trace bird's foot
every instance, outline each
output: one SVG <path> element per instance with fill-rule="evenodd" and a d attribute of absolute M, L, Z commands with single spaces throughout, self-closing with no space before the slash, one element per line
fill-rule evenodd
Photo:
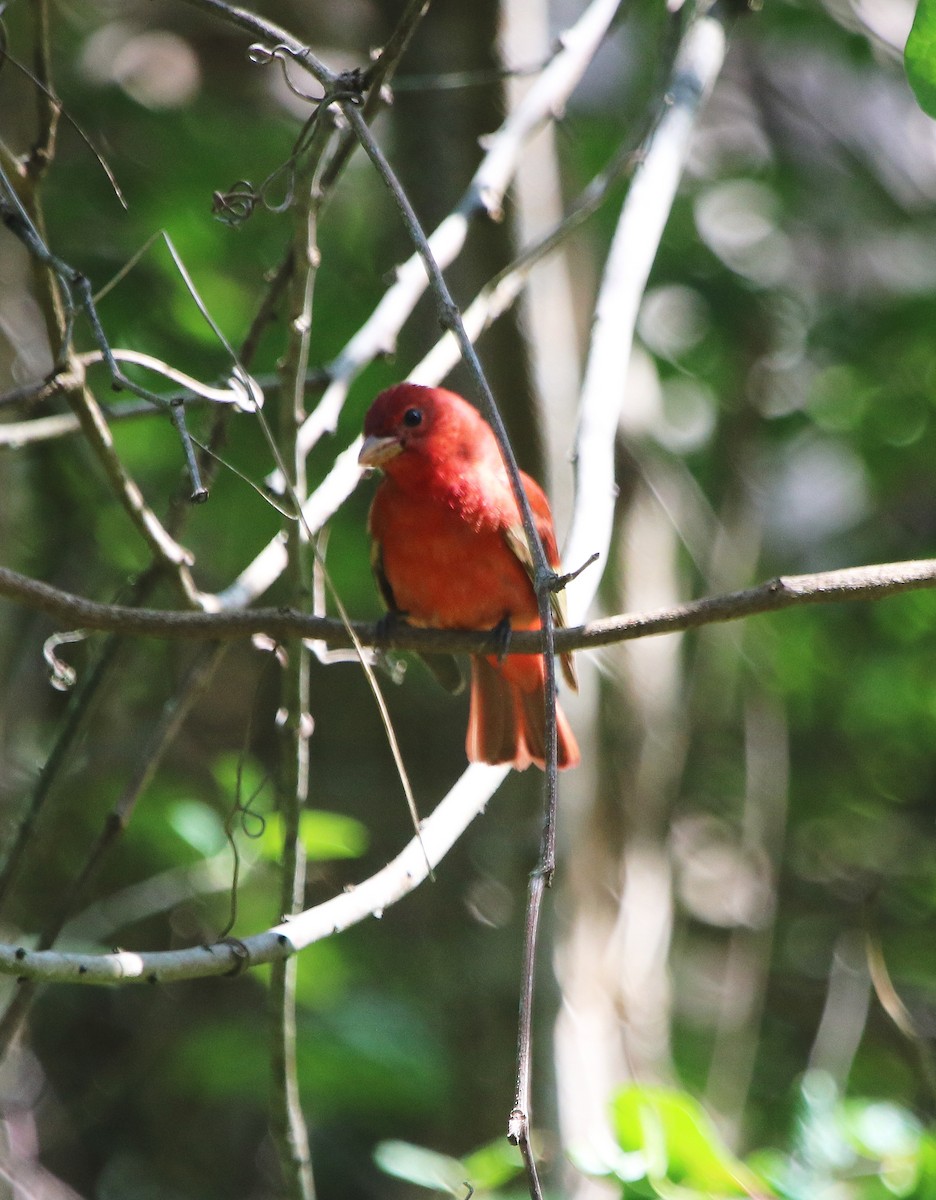
<path fill-rule="evenodd" d="M 499 623 L 492 628 L 491 634 L 495 641 L 496 647 L 496 655 L 499 662 L 503 662 L 508 653 L 512 634 L 512 628 L 509 616 L 505 616 Z"/>
<path fill-rule="evenodd" d="M 391 641 L 399 628 L 406 623 L 407 613 L 396 610 L 389 610 L 377 621 L 375 630 L 378 639 Z"/>

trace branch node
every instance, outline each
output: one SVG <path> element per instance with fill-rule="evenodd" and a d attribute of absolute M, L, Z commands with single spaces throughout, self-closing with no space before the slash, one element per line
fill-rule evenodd
<path fill-rule="evenodd" d="M 460 325 L 460 314 L 458 309 L 454 302 L 440 300 L 438 304 L 438 318 L 440 327 L 445 331 L 456 332 Z"/>
<path fill-rule="evenodd" d="M 564 589 L 569 583 L 573 581 L 600 558 L 600 553 L 596 551 L 589 556 L 581 565 L 571 572 L 559 575 L 554 575 L 550 590 L 558 592 Z"/>
<path fill-rule="evenodd" d="M 230 971 L 226 972 L 226 977 L 235 977 L 241 974 L 251 963 L 250 953 L 245 943 L 236 937 L 228 936 L 220 939 L 216 944 L 227 946 L 234 954 L 234 964 Z"/>
<path fill-rule="evenodd" d="M 509 1115 L 507 1138 L 510 1144 L 515 1146 L 519 1145 L 525 1140 L 528 1130 L 526 1113 L 520 1108 L 514 1108 Z"/>

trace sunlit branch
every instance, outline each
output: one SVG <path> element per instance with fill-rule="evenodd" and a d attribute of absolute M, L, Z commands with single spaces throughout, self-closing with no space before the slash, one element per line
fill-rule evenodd
<path fill-rule="evenodd" d="M 473 764 L 421 826 L 421 839 L 414 837 L 395 859 L 374 875 L 354 887 L 263 932 L 242 939 L 171 951 L 143 952 L 118 951 L 101 955 L 52 951 L 34 951 L 23 945 L 0 945 L 0 973 L 38 982 L 67 982 L 92 984 L 155 983 L 236 974 L 247 968 L 284 959 L 315 942 L 334 935 L 371 916 L 378 916 L 422 883 L 431 867 L 437 866 L 508 774 L 508 768 Z"/>
<path fill-rule="evenodd" d="M 461 315 L 469 339 L 475 340 L 516 301 L 535 265 L 548 255 L 601 205 L 613 185 L 632 163 L 633 155 L 621 149 L 603 173 L 594 178 L 561 222 L 528 247 L 482 289 Z M 358 438 L 348 449 L 337 456 L 328 474 L 303 507 L 304 520 L 314 530 L 319 529 L 353 491 L 360 478 L 357 460 L 361 442 Z M 244 570 L 232 584 L 213 598 L 216 605 L 224 609 L 251 604 L 276 581 L 286 564 L 285 548 L 281 540 L 275 538 Z M 453 332 L 446 332 L 417 365 L 407 373 L 407 379 L 426 385 L 437 385 L 460 360 L 460 349 Z M 21 423 L 25 432 L 35 421 Z M 0 445 L 5 434 L 0 426 Z"/>
<path fill-rule="evenodd" d="M 619 4 L 619 0 L 594 0 L 578 22 L 562 36 L 562 48 L 538 79 L 525 100 L 485 142 L 486 152 L 458 205 L 428 237 L 428 246 L 435 261 L 443 271 L 459 256 L 465 244 L 471 219 L 480 214 L 498 215 L 524 145 L 540 126 L 560 111 L 590 63 Z M 395 281 L 369 317 L 328 368 L 332 382 L 300 433 L 300 444 L 307 453 L 323 433 L 335 428 L 351 382 L 376 356 L 394 351 L 398 334 L 428 286 L 427 272 L 420 254 L 415 253 L 395 271 Z"/>
<path fill-rule="evenodd" d="M 725 32 L 714 17 L 702 17 L 691 26 L 677 55 L 668 91 L 670 101 L 645 147 L 621 211 L 597 301 L 581 401 L 576 442 L 576 484 L 572 523 L 563 553 L 565 562 L 573 566 L 597 551 L 605 561 L 611 540 L 615 498 L 614 447 L 639 307 L 682 173 L 696 117 L 720 70 L 725 52 Z M 596 593 L 600 571 L 585 573 L 568 588 L 569 611 L 573 619 L 583 617 Z"/>

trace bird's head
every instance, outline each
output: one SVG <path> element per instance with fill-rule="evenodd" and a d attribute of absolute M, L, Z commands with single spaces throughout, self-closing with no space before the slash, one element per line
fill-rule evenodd
<path fill-rule="evenodd" d="M 404 451 L 418 451 L 431 456 L 434 450 L 446 452 L 460 459 L 474 456 L 474 447 L 492 434 L 480 414 L 466 401 L 454 393 L 441 388 L 428 387 L 411 383 L 400 383 L 378 395 L 367 414 L 364 423 L 364 441 L 359 457 L 361 466 L 385 468 Z"/>

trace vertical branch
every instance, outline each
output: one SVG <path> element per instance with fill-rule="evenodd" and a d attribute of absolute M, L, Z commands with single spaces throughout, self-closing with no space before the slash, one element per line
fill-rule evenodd
<path fill-rule="evenodd" d="M 52 86 L 49 15 L 49 0 L 35 0 L 32 9 L 35 26 L 33 59 L 35 75 L 39 85 L 36 90 L 38 126 L 37 136 L 25 165 L 26 175 L 34 182 L 38 181 L 52 162 L 61 107 Z"/>
<path fill-rule="evenodd" d="M 594 316 L 576 440 L 576 478 L 573 522 L 564 547 L 568 563 L 584 562 L 596 548 L 605 553 L 611 541 L 614 512 L 614 447 L 639 307 L 682 173 L 696 119 L 722 67 L 727 31 L 715 16 L 704 16 L 691 23 L 678 52 L 667 94 L 669 100 L 659 123 L 648 139 L 619 219 L 607 261 Z M 570 617 L 574 622 L 586 611 L 597 586 L 597 573 L 585 573 L 568 586 Z"/>
<path fill-rule="evenodd" d="M 404 190 L 362 116 L 352 103 L 342 102 L 342 111 L 393 197 L 425 269 L 438 305 L 440 325 L 451 331 L 457 340 L 464 361 L 480 393 L 485 414 L 495 433 L 521 515 L 524 531 L 531 554 L 535 587 L 538 595 L 549 593 L 556 577 L 546 560 L 528 498 L 520 481 L 519 468 L 502 419 L 477 354 L 417 216 Z"/>
<path fill-rule="evenodd" d="M 555 1034 L 560 1121 L 563 1143 L 586 1149 L 595 1162 L 611 1162 L 619 1150 L 607 1119 L 607 1098 L 612 1088 L 634 1072 L 633 1043 L 622 1038 L 621 1005 L 635 997 L 648 1017 L 644 1027 L 655 1033 L 661 1024 L 648 981 L 660 982 L 660 948 L 668 937 L 669 887 L 666 857 L 658 843 L 622 826 L 619 799 L 621 785 L 596 765 L 586 807 L 574 825 L 569 861 L 580 866 L 570 879 L 573 913 L 557 954 L 559 984 L 566 1002 L 560 1012 Z M 716 15 L 703 15 L 691 20 L 677 52 L 660 118 L 645 143 L 612 240 L 595 309 L 581 397 L 576 446 L 574 512 L 564 551 L 566 562 L 576 567 L 595 551 L 610 560 L 616 508 L 615 450 L 636 320 L 649 275 L 679 183 L 698 114 L 722 67 L 727 31 Z M 582 573 L 567 589 L 571 621 L 582 620 L 594 598 L 601 572 Z M 629 792 L 650 788 L 659 796 L 661 780 L 653 777 L 653 768 L 668 775 L 672 767 L 658 754 L 638 764 L 627 784 Z M 661 1065 L 666 1054 L 659 1037 L 641 1058 Z M 604 706 L 610 715 L 620 707 L 617 702 Z M 630 993 L 622 999 L 622 981 L 630 985 Z M 671 745 L 677 747 L 676 730 L 670 728 Z M 629 883 L 626 901 L 622 897 L 622 881 Z M 656 925 L 651 927 L 647 916 L 656 913 Z M 661 564 L 659 544 L 653 554 Z"/>
<path fill-rule="evenodd" d="M 321 122 L 297 184 L 293 239 L 294 270 L 290 287 L 289 338 L 281 368 L 282 384 L 278 446 L 281 465 L 288 471 L 288 491 L 298 511 L 307 494 L 305 460 L 296 439 L 305 415 L 304 391 L 309 359 L 314 285 L 319 258 L 317 243 L 317 217 L 321 194 L 318 168 L 327 137 L 325 122 Z M 312 726 L 309 711 L 310 655 L 300 638 L 291 644 L 283 680 L 283 710 L 289 715 L 283 725 L 279 799 L 284 839 L 282 871 L 281 912 L 285 918 L 302 910 L 306 867 L 300 827 L 301 813 L 309 792 L 308 744 Z M 273 1024 L 273 1090 L 271 1120 L 288 1195 L 296 1200 L 312 1200 L 315 1194 L 308 1134 L 302 1112 L 296 1057 L 296 957 L 274 963 L 271 982 L 271 1013 Z M 310 594 L 308 572 L 308 533 L 302 520 L 289 522 L 287 533 L 288 576 L 291 601 L 298 607 L 307 605 Z"/>
<path fill-rule="evenodd" d="M 547 882 L 541 863 L 547 852 L 546 843 L 549 833 L 547 828 L 544 832 L 544 842 L 540 865 L 531 876 L 528 895 L 522 968 L 518 1028 L 518 1044 L 515 1098 L 508 1124 L 508 1140 L 520 1150 L 524 1165 L 531 1200 L 542 1200 L 542 1192 L 530 1138 L 531 1085 L 532 1071 L 532 1015 L 535 980 L 536 953 L 543 895 Z M 555 767 L 555 744 L 551 753 L 547 745 L 547 764 Z"/>
<path fill-rule="evenodd" d="M 786 829 L 790 752 L 786 716 L 782 706 L 766 696 L 766 689 L 756 689 L 747 703 L 745 714 L 746 768 L 747 782 L 743 814 L 744 848 L 766 865 L 761 923 L 736 927 L 732 932 L 725 958 L 725 994 L 732 999 L 720 1008 L 706 1088 L 706 1099 L 719 1118 L 719 1127 L 736 1142 L 740 1136 L 744 1112 L 754 1072 L 756 1054 L 761 1043 L 760 1031 L 776 929 L 777 888 Z"/>

